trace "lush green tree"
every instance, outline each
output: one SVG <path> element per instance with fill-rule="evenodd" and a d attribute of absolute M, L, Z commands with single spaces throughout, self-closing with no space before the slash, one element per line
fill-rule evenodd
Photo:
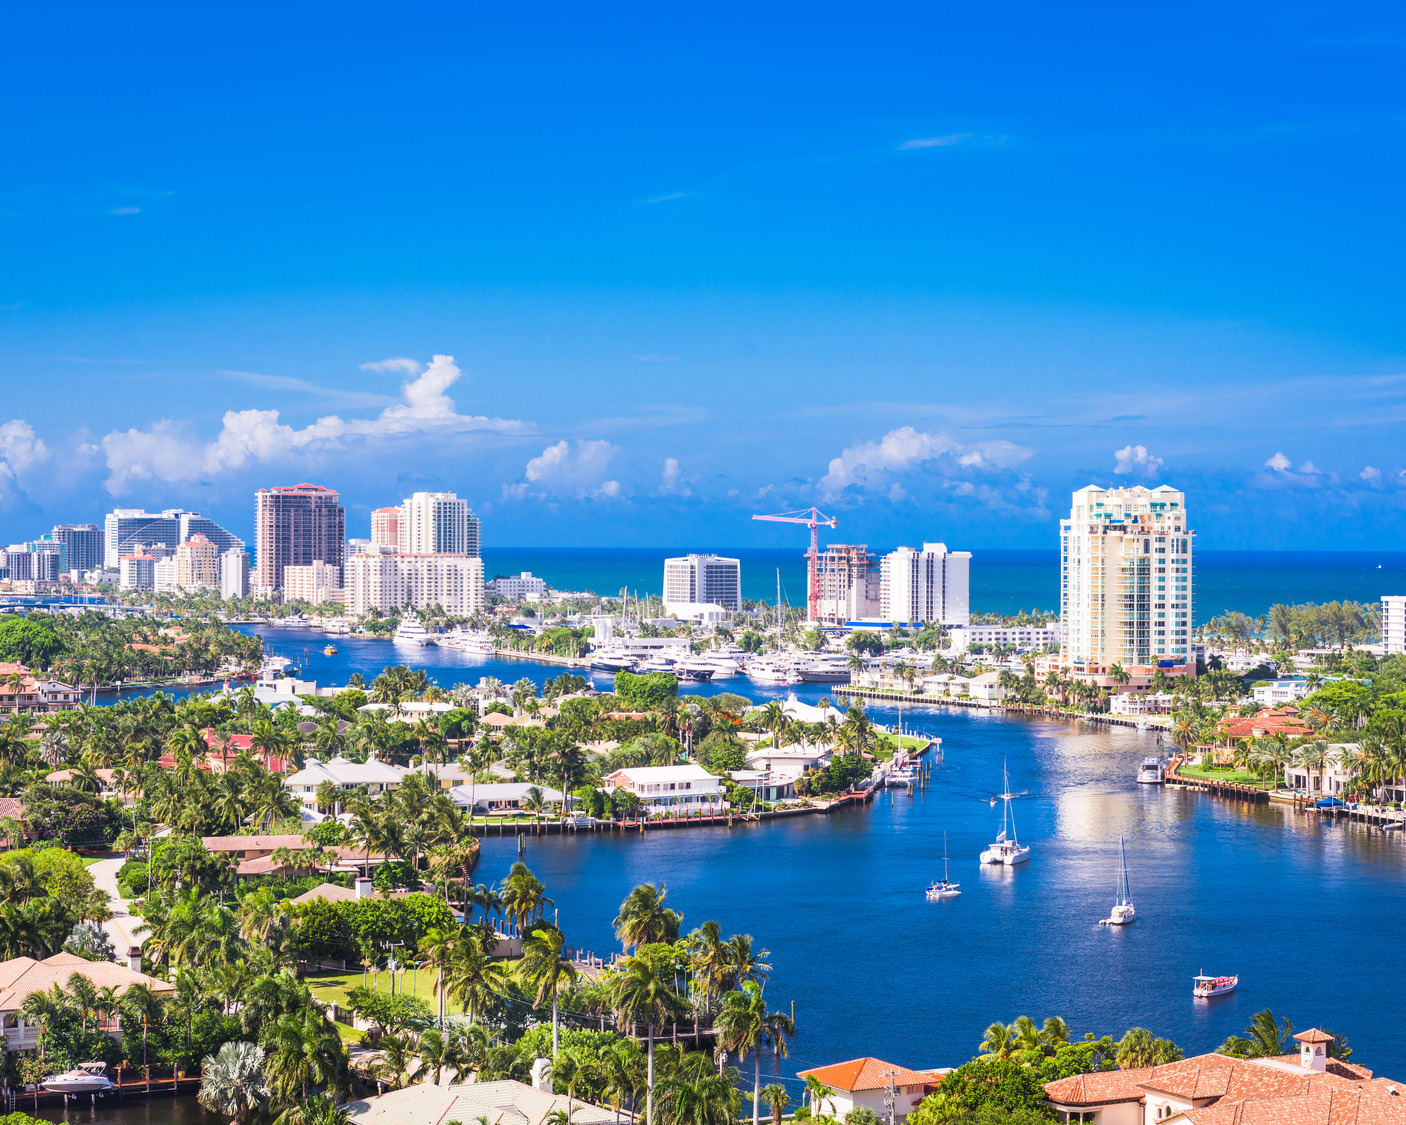
<path fill-rule="evenodd" d="M 67 650 L 64 640 L 59 636 L 47 615 L 34 614 L 24 617 L 8 616 L 0 620 L 0 661 L 21 664 L 34 669 L 49 670 L 55 659 Z"/>
<path fill-rule="evenodd" d="M 1286 1019 L 1279 1025 L 1270 1009 L 1264 1009 L 1254 1015 L 1243 1036 L 1230 1036 L 1217 1049 L 1217 1053 L 1242 1058 L 1272 1058 L 1291 1053 L 1293 1025 Z"/>
<path fill-rule="evenodd" d="M 270 1095 L 269 1088 L 263 1074 L 264 1052 L 257 1044 L 245 1042 L 227 1042 L 214 1054 L 205 1058 L 202 1064 L 202 1082 L 198 1100 L 207 1110 L 231 1118 L 231 1125 L 241 1125 L 267 1105 Z"/>
<path fill-rule="evenodd" d="M 641 675 L 620 671 L 614 678 L 614 692 L 625 709 L 632 711 L 657 711 L 666 700 L 676 698 L 678 693 L 678 679 L 669 673 L 652 673 Z"/>

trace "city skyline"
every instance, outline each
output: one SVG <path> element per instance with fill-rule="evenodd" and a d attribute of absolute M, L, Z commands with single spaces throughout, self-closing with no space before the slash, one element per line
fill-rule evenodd
<path fill-rule="evenodd" d="M 15 543 L 56 522 L 96 522 L 113 506 L 196 509 L 252 542 L 248 495 L 270 483 L 311 481 L 343 494 L 352 526 L 413 491 L 456 491 L 504 544 L 782 546 L 786 530 L 749 525 L 748 516 L 817 504 L 840 519 L 837 541 L 898 543 L 931 533 L 978 548 L 1047 546 L 1066 494 L 1084 485 L 1169 484 L 1196 495 L 1204 548 L 1406 547 L 1406 462 L 1393 433 L 1406 408 L 1400 231 L 1393 194 L 1400 170 L 1399 10 L 1184 9 L 1171 31 L 1154 12 L 1059 19 L 1034 5 L 1000 11 L 865 10 L 845 18 L 780 6 L 689 26 L 562 8 L 473 15 L 446 8 L 380 36 L 363 22 L 284 12 L 272 37 L 257 12 L 232 29 L 205 21 L 58 24 L 43 8 L 20 13 L 15 40 L 32 44 L 0 77 L 15 113 L 0 280 L 0 529 Z M 464 43 L 471 65 L 427 66 L 444 42 Z M 66 74 L 63 98 L 47 94 L 54 72 Z"/>

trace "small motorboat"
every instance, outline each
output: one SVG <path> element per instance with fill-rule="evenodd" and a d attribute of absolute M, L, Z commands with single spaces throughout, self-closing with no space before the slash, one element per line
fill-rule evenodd
<path fill-rule="evenodd" d="M 323 650 L 325 656 L 333 656 L 338 654 L 338 649 L 334 644 L 328 644 Z"/>
<path fill-rule="evenodd" d="M 100 1061 L 81 1063 L 72 1070 L 45 1079 L 42 1083 L 42 1087 L 45 1091 L 67 1095 L 95 1094 L 105 1092 L 115 1086 L 105 1073 L 108 1065 Z"/>
<path fill-rule="evenodd" d="M 1120 835 L 1120 863 L 1115 903 L 1108 918 L 1100 920 L 1100 925 L 1119 926 L 1128 924 L 1134 921 L 1136 916 L 1134 907 L 1131 901 L 1128 880 L 1126 859 L 1123 839 Z"/>
<path fill-rule="evenodd" d="M 1193 977 L 1193 998 L 1210 998 L 1230 993 L 1234 991 L 1238 985 L 1238 975 L 1212 977 L 1203 974 Z"/>
<path fill-rule="evenodd" d="M 944 831 L 944 875 L 942 879 L 932 882 L 926 890 L 926 897 L 930 900 L 937 900 L 961 896 L 960 884 L 949 880 L 948 873 L 948 861 L 946 833 Z"/>

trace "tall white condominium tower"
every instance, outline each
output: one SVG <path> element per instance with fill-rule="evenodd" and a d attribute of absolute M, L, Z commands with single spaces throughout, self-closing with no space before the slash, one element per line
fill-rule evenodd
<path fill-rule="evenodd" d="M 1061 522 L 1061 663 L 1077 671 L 1102 672 L 1115 663 L 1130 666 L 1185 664 L 1193 659 L 1189 642 L 1192 612 L 1194 534 L 1187 526 L 1184 493 L 1165 484 L 1153 489 L 1142 487 L 1105 489 L 1090 485 L 1073 493 L 1070 518 Z"/>
<path fill-rule="evenodd" d="M 969 580 L 970 552 L 949 552 L 944 543 L 925 543 L 920 551 L 903 546 L 883 558 L 880 569 L 881 614 L 885 620 L 896 622 L 950 625 L 966 625 L 969 621 Z"/>
<path fill-rule="evenodd" d="M 402 503 L 397 528 L 398 551 L 403 554 L 461 554 L 476 558 L 480 554 L 479 521 L 468 509 L 467 501 L 456 497 L 453 492 L 416 492 Z M 376 527 L 373 513 L 373 540 Z"/>
<path fill-rule="evenodd" d="M 1384 595 L 1381 599 L 1381 640 L 1385 654 L 1406 653 L 1406 595 Z"/>
<path fill-rule="evenodd" d="M 740 586 L 740 560 L 733 558 L 726 558 L 713 555 L 691 554 L 686 556 L 666 559 L 664 565 L 663 596 L 666 612 L 673 606 L 714 603 L 730 611 L 739 611 L 741 607 Z"/>

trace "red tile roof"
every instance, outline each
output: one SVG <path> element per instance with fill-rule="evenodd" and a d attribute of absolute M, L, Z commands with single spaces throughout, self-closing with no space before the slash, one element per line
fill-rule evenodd
<path fill-rule="evenodd" d="M 848 1092 L 887 1089 L 891 1076 L 894 1085 L 899 1087 L 936 1085 L 941 1077 L 931 1072 L 917 1071 L 894 1065 L 873 1057 L 863 1057 L 797 1073 L 800 1078 L 812 1077 L 835 1090 Z"/>
<path fill-rule="evenodd" d="M 1240 718 L 1229 718 L 1222 721 L 1219 727 L 1220 733 L 1229 740 L 1280 734 L 1295 735 L 1310 733 L 1312 728 L 1298 718 L 1299 710 L 1290 705 L 1276 709 L 1265 708 L 1253 716 Z"/>

